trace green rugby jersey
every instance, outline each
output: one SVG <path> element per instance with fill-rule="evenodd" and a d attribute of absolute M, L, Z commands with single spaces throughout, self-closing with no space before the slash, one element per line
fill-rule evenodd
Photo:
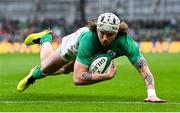
<path fill-rule="evenodd" d="M 133 37 L 129 34 L 122 34 L 118 35 L 114 41 L 109 45 L 107 46 L 103 46 L 101 45 L 99 40 L 97 34 L 91 31 L 87 32 L 84 32 L 86 33 L 82 34 L 79 40 L 79 45 L 78 49 L 77 58 L 76 58 L 78 62 L 87 66 L 89 66 L 91 63 L 91 61 L 96 55 L 106 53 L 111 55 L 113 59 L 124 55 L 127 56 L 131 63 L 134 64 L 142 55 L 140 52 L 138 45 L 134 42 Z"/>

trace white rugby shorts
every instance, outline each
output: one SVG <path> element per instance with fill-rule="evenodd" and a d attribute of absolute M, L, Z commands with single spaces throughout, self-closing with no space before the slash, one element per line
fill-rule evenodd
<path fill-rule="evenodd" d="M 88 27 L 84 27 L 77 30 L 77 31 L 71 34 L 64 37 L 63 37 L 60 49 L 60 55 L 62 59 L 66 62 L 69 62 L 75 60 L 76 58 L 78 47 L 78 42 L 81 34 L 90 30 L 89 29 Z"/>

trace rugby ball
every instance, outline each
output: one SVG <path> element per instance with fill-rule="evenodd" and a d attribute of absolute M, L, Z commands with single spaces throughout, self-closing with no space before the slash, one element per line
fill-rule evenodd
<path fill-rule="evenodd" d="M 110 64 L 112 60 L 111 56 L 107 54 L 101 54 L 97 56 L 92 60 L 90 67 L 89 65 L 89 72 L 93 73 L 97 73 L 101 74 L 105 72 L 106 72 L 106 71 Z"/>

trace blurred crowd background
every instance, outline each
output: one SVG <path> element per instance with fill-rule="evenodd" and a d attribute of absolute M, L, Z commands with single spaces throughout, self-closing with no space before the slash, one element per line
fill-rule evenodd
<path fill-rule="evenodd" d="M 160 43 L 164 41 L 170 43 L 173 41 L 180 41 L 180 0 L 0 0 L 0 42 L 9 42 L 11 43 L 18 42 L 22 43 L 26 36 L 34 32 L 38 32 L 42 30 L 50 28 L 54 31 L 53 41 L 59 43 L 59 40 L 64 36 L 69 34 L 73 32 L 79 28 L 86 25 L 87 20 L 96 20 L 99 14 L 106 12 L 111 12 L 115 13 L 119 17 L 121 21 L 125 21 L 129 27 L 129 33 L 131 33 L 139 44 L 143 41 L 148 41 L 152 42 L 152 46 L 155 46 L 156 42 Z"/>

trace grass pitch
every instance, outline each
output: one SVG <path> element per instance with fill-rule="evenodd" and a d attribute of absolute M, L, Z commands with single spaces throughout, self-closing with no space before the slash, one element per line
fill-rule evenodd
<path fill-rule="evenodd" d="M 155 103 L 144 103 L 143 100 L 146 96 L 146 91 L 143 80 L 133 66 L 129 62 L 126 57 L 122 57 L 115 60 L 117 65 L 118 71 L 116 76 L 112 80 L 106 81 L 91 85 L 83 86 L 74 86 L 72 79 L 72 73 L 65 75 L 60 75 L 52 77 L 47 77 L 43 79 L 37 81 L 24 92 L 20 93 L 16 91 L 16 86 L 21 79 L 26 76 L 31 68 L 39 63 L 39 55 L 35 54 L 1 54 L 0 57 L 0 111 L 14 111 L 19 112 L 24 111 L 51 112 L 56 111 L 60 112 L 61 111 L 74 111 L 79 112 L 83 111 L 87 112 L 92 111 L 100 112 L 98 111 L 107 112 L 111 111 L 114 112 L 118 112 L 122 111 L 131 112 L 129 111 L 137 112 L 141 111 L 145 112 L 147 111 L 151 112 L 166 111 L 180 111 L 180 54 L 158 53 L 160 54 L 144 54 L 147 60 L 156 82 L 156 90 L 159 97 L 167 100 L 167 103 L 163 103 L 159 104 Z"/>

